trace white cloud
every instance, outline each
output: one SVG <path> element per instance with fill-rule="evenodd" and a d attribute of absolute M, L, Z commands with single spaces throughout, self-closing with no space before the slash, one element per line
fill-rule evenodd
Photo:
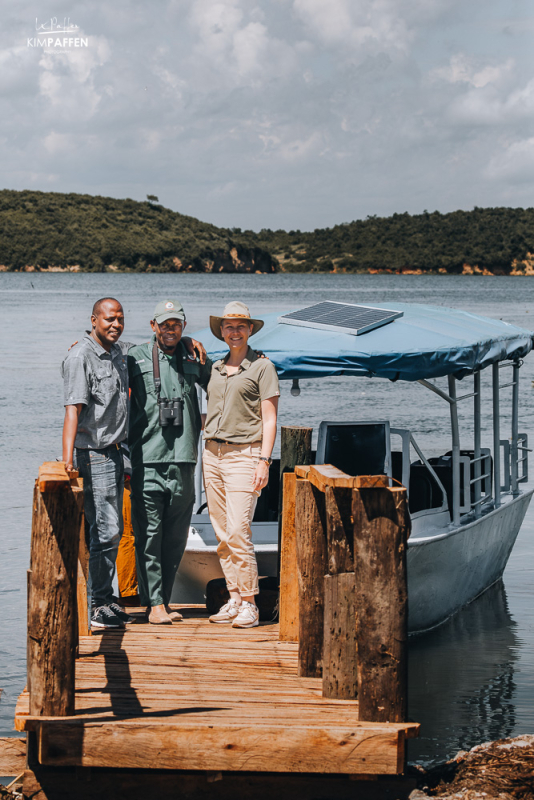
<path fill-rule="evenodd" d="M 318 40 L 329 47 L 342 47 L 352 49 L 354 59 L 359 60 L 367 53 L 386 49 L 406 53 L 414 34 L 403 14 L 403 4 L 397 0 L 360 0 L 356 3 L 349 0 L 294 0 L 294 11 Z"/>
<path fill-rule="evenodd" d="M 5 186 L 107 194 L 142 199 L 151 192 L 172 208 L 225 226 L 311 228 L 373 214 L 502 204 L 520 179 L 526 195 L 534 179 L 530 170 L 534 80 L 528 26 L 507 17 L 501 0 L 291 0 L 162 0 L 155 8 L 134 0 L 90 0 L 73 12 L 67 0 L 56 0 L 56 15 L 70 15 L 89 38 L 89 47 L 61 56 L 26 49 L 36 13 L 28 0 L 0 0 L 7 10 L 0 34 L 0 126 Z"/>
<path fill-rule="evenodd" d="M 510 58 L 501 64 L 493 65 L 489 64 L 482 66 L 473 58 L 461 53 L 457 53 L 451 57 L 449 64 L 444 67 L 438 67 L 431 72 L 431 77 L 435 79 L 442 79 L 450 83 L 466 83 L 476 88 L 482 88 L 489 84 L 497 84 L 508 77 L 515 64 L 514 59 Z"/>

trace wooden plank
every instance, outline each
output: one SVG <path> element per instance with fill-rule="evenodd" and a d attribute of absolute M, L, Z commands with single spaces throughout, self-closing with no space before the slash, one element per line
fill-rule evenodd
<path fill-rule="evenodd" d="M 152 725 L 148 722 L 134 725 L 126 721 L 105 725 L 93 723 L 82 724 L 59 722 L 37 724 L 39 763 L 51 766 L 69 766 L 141 768 L 152 762 L 159 769 L 177 769 L 270 772 L 285 772 L 395 774 L 399 772 L 399 742 L 403 733 L 396 730 L 335 726 L 311 726 L 255 725 L 252 719 L 249 726 L 233 725 L 224 726 L 182 722 L 179 727 L 170 724 Z"/>
<path fill-rule="evenodd" d="M 323 660 L 323 696 L 329 698 L 356 699 L 358 686 L 355 599 L 355 573 L 351 572 L 332 575 L 326 575 L 324 579 L 324 637 Z"/>
<path fill-rule="evenodd" d="M 55 492 L 69 487 L 71 478 L 78 478 L 78 472 L 74 471 L 68 474 L 65 467 L 65 462 L 60 462 L 54 461 L 52 462 L 45 462 L 39 467 L 38 478 L 39 488 L 41 492 Z"/>
<path fill-rule="evenodd" d="M 324 494 L 316 489 L 311 483 L 305 480 L 296 480 L 295 521 L 297 549 L 297 563 L 299 594 L 299 676 L 320 677 L 322 668 L 324 575 L 326 571 L 326 540 Z"/>
<path fill-rule="evenodd" d="M 406 553 L 409 519 L 405 489 L 372 488 L 353 491 L 354 542 L 354 564 L 357 577 L 356 592 L 357 643 L 358 651 L 358 696 L 360 707 L 360 717 L 366 720 L 400 722 L 407 718 L 407 598 Z"/>
<path fill-rule="evenodd" d="M 348 475 L 332 465 L 325 464 L 311 466 L 306 478 L 319 490 L 324 492 L 327 486 L 352 489 L 355 481 L 354 477 Z"/>
<path fill-rule="evenodd" d="M 65 491 L 41 492 L 36 480 L 33 509 L 28 617 L 28 681 L 31 691 L 30 709 L 33 715 L 60 715 L 72 714 L 74 707 L 74 668 L 76 645 L 76 591 L 80 520 L 83 513 L 83 489 L 69 484 Z"/>
<path fill-rule="evenodd" d="M 295 519 L 296 477 L 294 473 L 286 473 L 283 477 L 283 490 L 284 498 L 282 511 L 281 547 L 280 570 L 280 612 L 279 635 L 281 641 L 298 642 L 298 613 L 299 605 Z"/>
<path fill-rule="evenodd" d="M 26 739 L 10 737 L 0 738 L 0 776 L 4 777 L 20 775 L 24 771 L 26 764 Z"/>
<path fill-rule="evenodd" d="M 300 478 L 306 479 L 310 470 L 310 466 L 306 465 L 296 465 L 295 468 L 294 472 L 297 477 Z"/>

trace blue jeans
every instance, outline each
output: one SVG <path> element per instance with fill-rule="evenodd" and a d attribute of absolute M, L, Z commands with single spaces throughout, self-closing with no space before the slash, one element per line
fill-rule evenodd
<path fill-rule="evenodd" d="M 89 535 L 89 578 L 93 608 L 111 603 L 113 595 L 112 585 L 118 548 L 123 530 L 122 508 L 124 483 L 124 470 L 122 453 L 115 445 L 97 450 L 76 448 L 76 465 L 84 486 L 84 508 L 86 525 Z"/>

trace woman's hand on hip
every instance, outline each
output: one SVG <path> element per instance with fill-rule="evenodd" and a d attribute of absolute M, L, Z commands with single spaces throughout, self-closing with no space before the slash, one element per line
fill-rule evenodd
<path fill-rule="evenodd" d="M 253 492 L 259 492 L 267 485 L 269 477 L 269 467 L 266 461 L 259 461 L 256 468 L 253 480 Z"/>

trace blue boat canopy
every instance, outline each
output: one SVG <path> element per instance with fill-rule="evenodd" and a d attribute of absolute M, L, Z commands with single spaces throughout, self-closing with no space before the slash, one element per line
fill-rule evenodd
<path fill-rule="evenodd" d="M 534 333 L 505 322 L 445 307 L 397 303 L 380 303 L 381 308 L 402 311 L 403 316 L 386 325 L 358 336 L 345 333 L 279 323 L 278 319 L 284 311 L 261 316 L 266 325 L 250 341 L 251 346 L 263 350 L 276 366 L 280 379 L 315 378 L 334 376 L 365 376 L 410 381 L 439 377 L 451 374 L 459 378 L 497 362 L 526 356 L 533 347 Z M 213 336 L 209 328 L 195 333 L 214 361 L 228 353 L 226 345 Z"/>

